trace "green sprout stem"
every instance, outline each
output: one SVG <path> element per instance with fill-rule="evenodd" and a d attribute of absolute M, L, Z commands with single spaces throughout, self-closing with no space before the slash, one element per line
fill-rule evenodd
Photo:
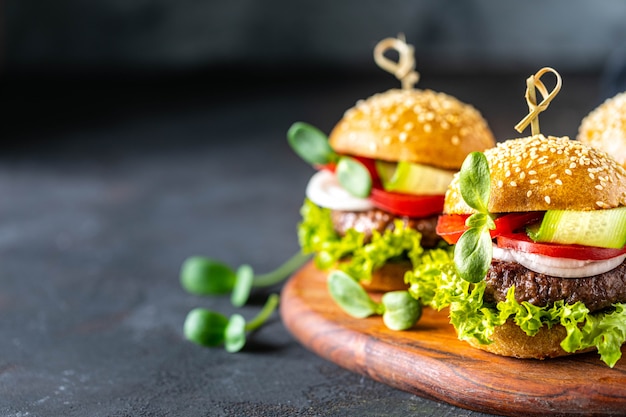
<path fill-rule="evenodd" d="M 271 286 L 280 282 L 290 275 L 303 265 L 306 261 L 310 259 L 311 255 L 298 252 L 275 270 L 268 273 L 256 275 L 253 281 L 253 287 L 264 287 Z"/>
<path fill-rule="evenodd" d="M 245 328 L 246 331 L 253 331 L 257 329 L 267 321 L 267 320 L 275 310 L 279 304 L 280 296 L 275 293 L 269 296 L 264 306 L 260 312 L 251 320 L 246 323 Z"/>

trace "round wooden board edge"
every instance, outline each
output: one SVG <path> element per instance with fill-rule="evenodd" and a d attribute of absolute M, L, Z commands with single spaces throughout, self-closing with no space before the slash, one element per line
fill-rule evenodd
<path fill-rule="evenodd" d="M 546 414 L 563 416 L 586 415 L 602 416 L 623 415 L 626 408 L 626 366 L 619 363 L 614 369 L 608 368 L 598 360 L 595 353 L 542 361 L 513 359 L 490 354 L 470 347 L 455 337 L 444 343 L 462 346 L 460 355 L 454 359 L 439 357 L 427 347 L 406 340 L 406 332 L 377 331 L 362 327 L 373 324 L 375 319 L 352 319 L 339 310 L 327 293 L 325 282 L 326 274 L 317 270 L 311 262 L 294 274 L 285 285 L 282 292 L 280 312 L 282 320 L 289 332 L 305 347 L 321 357 L 347 369 L 404 391 L 464 408 L 491 414 L 541 416 Z M 547 393 L 543 382 L 525 378 L 524 369 L 554 377 L 562 368 L 582 371 L 600 368 L 605 381 L 611 381 L 611 387 L 624 386 L 617 391 L 613 388 L 606 390 L 603 383 L 587 385 L 572 384 L 563 378 L 564 384 L 549 384 Z M 495 384 L 496 379 L 485 386 L 477 373 L 488 372 L 493 379 L 502 367 L 507 371 L 503 377 L 514 375 L 534 387 L 527 392 L 521 392 L 515 384 Z M 419 359 L 419 366 L 403 367 L 404 375 L 396 375 L 389 368 L 389 359 L 392 355 L 398 363 L 414 365 Z M 469 386 L 465 390 L 454 383 L 464 383 Z M 480 367 L 466 365 L 479 361 Z M 323 313 L 321 309 L 331 309 L 331 314 L 327 311 Z M 380 328 L 376 323 L 373 328 Z"/>

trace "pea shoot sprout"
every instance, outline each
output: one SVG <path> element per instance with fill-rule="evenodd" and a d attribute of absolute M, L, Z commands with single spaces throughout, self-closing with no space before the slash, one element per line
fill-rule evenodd
<path fill-rule="evenodd" d="M 343 271 L 335 270 L 329 274 L 327 283 L 330 294 L 334 301 L 349 315 L 356 318 L 364 318 L 374 315 L 382 315 L 385 326 L 392 330 L 405 330 L 410 328 L 420 319 L 422 312 L 422 307 L 420 301 L 412 297 L 408 291 L 393 291 L 385 293 L 382 297 L 380 303 L 373 300 L 362 286 L 351 277 Z"/>
<path fill-rule="evenodd" d="M 228 318 L 221 314 L 204 308 L 196 308 L 190 311 L 187 316 L 184 323 L 184 334 L 187 339 L 199 345 L 210 347 L 216 347 L 223 344 L 227 352 L 234 353 L 240 351 L 246 343 L 247 333 L 256 330 L 265 323 L 276 309 L 279 302 L 279 294 L 271 294 L 268 298 L 262 310 L 251 320 L 247 322 L 241 314 L 234 314 Z"/>
<path fill-rule="evenodd" d="M 252 267 L 246 264 L 239 266 L 236 271 L 222 262 L 202 256 L 194 256 L 185 260 L 181 268 L 180 277 L 181 286 L 190 293 L 198 295 L 222 295 L 231 292 L 231 303 L 237 307 L 245 306 L 253 287 L 269 287 L 279 283 L 289 276 L 311 257 L 299 252 L 273 271 L 268 273 L 255 275 Z M 264 324 L 276 308 L 279 302 L 280 296 L 274 293 L 269 296 L 263 308 L 255 318 L 248 322 L 239 314 L 234 314 L 229 318 L 217 312 L 202 308 L 195 308 L 188 313 L 184 325 L 184 334 L 187 339 L 202 346 L 213 347 L 224 345 L 227 352 L 237 352 L 242 349 L 246 342 L 246 334 L 257 329 Z"/>
<path fill-rule="evenodd" d="M 328 142 L 328 137 L 319 129 L 309 124 L 302 122 L 296 122 L 290 128 L 287 133 L 288 142 L 295 153 L 308 163 L 319 168 L 331 164 L 336 164 L 336 171 L 337 179 L 344 189 L 354 196 L 362 198 L 369 196 L 372 186 L 372 179 L 368 170 L 362 163 L 351 157 L 343 155 L 338 155 L 330 146 Z"/>
<path fill-rule="evenodd" d="M 243 265 L 234 270 L 226 264 L 210 258 L 199 256 L 194 256 L 185 260 L 181 268 L 180 281 L 183 288 L 190 293 L 197 295 L 222 295 L 231 292 L 231 303 L 238 308 L 246 304 L 252 288 L 269 287 L 279 283 L 289 276 L 309 259 L 310 255 L 298 252 L 275 270 L 268 273 L 255 275 L 252 268 L 248 265 Z"/>

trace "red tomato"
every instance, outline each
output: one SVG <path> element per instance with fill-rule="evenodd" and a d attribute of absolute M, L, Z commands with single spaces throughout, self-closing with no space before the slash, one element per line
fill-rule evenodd
<path fill-rule="evenodd" d="M 413 217 L 425 217 L 442 212 L 444 200 L 444 195 L 424 195 L 420 196 L 386 191 L 379 187 L 373 187 L 370 198 L 374 206 L 381 209 L 397 215 Z"/>
<path fill-rule="evenodd" d="M 494 221 L 496 228 L 490 231 L 492 239 L 502 234 L 510 234 L 530 224 L 538 222 L 543 218 L 544 212 L 525 212 L 521 213 L 510 213 L 497 217 Z M 465 222 L 469 215 L 443 215 L 439 217 L 436 230 L 437 234 L 450 244 L 455 244 L 463 233 L 467 228 Z"/>
<path fill-rule="evenodd" d="M 494 222 L 496 226 L 495 230 L 491 231 L 492 238 L 502 234 L 506 234 L 514 232 L 528 225 L 539 222 L 543 219 L 545 212 L 536 211 L 534 212 L 529 212 L 511 213 L 500 216 L 495 219 Z"/>
<path fill-rule="evenodd" d="M 600 260 L 609 259 L 626 253 L 626 247 L 619 249 L 605 248 L 575 245 L 552 243 L 534 242 L 524 233 L 513 233 L 511 234 L 505 234 L 501 235 L 496 238 L 497 246 L 501 248 L 514 249 L 522 252 L 533 253 L 553 257 L 583 260 Z"/>
<path fill-rule="evenodd" d="M 320 171 L 322 170 L 326 170 L 330 172 L 334 173 L 336 169 L 336 163 L 332 162 L 330 162 L 326 164 L 316 164 L 315 163 L 314 168 Z"/>
<path fill-rule="evenodd" d="M 438 217 L 438 221 L 436 227 L 436 233 L 449 244 L 455 244 L 467 228 L 465 222 L 469 215 L 456 215 L 458 214 L 448 215 L 445 214 Z"/>

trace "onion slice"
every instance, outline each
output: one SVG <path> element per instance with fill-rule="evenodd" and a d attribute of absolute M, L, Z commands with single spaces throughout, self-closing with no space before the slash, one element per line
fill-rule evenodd
<path fill-rule="evenodd" d="M 334 173 L 327 170 L 322 170 L 315 173 L 310 180 L 306 188 L 306 194 L 307 198 L 320 207 L 328 208 L 333 210 L 352 211 L 365 211 L 374 208 L 370 200 L 366 198 L 361 198 L 355 197 L 342 188 Z"/>
<path fill-rule="evenodd" d="M 626 253 L 606 260 L 583 260 L 551 257 L 539 254 L 523 252 L 512 249 L 500 248 L 494 245 L 493 250 L 493 259 L 497 259 L 503 261 L 514 261 L 535 272 L 552 276 L 566 278 L 579 278 L 597 275 L 610 271 L 620 265 L 626 258 Z"/>

